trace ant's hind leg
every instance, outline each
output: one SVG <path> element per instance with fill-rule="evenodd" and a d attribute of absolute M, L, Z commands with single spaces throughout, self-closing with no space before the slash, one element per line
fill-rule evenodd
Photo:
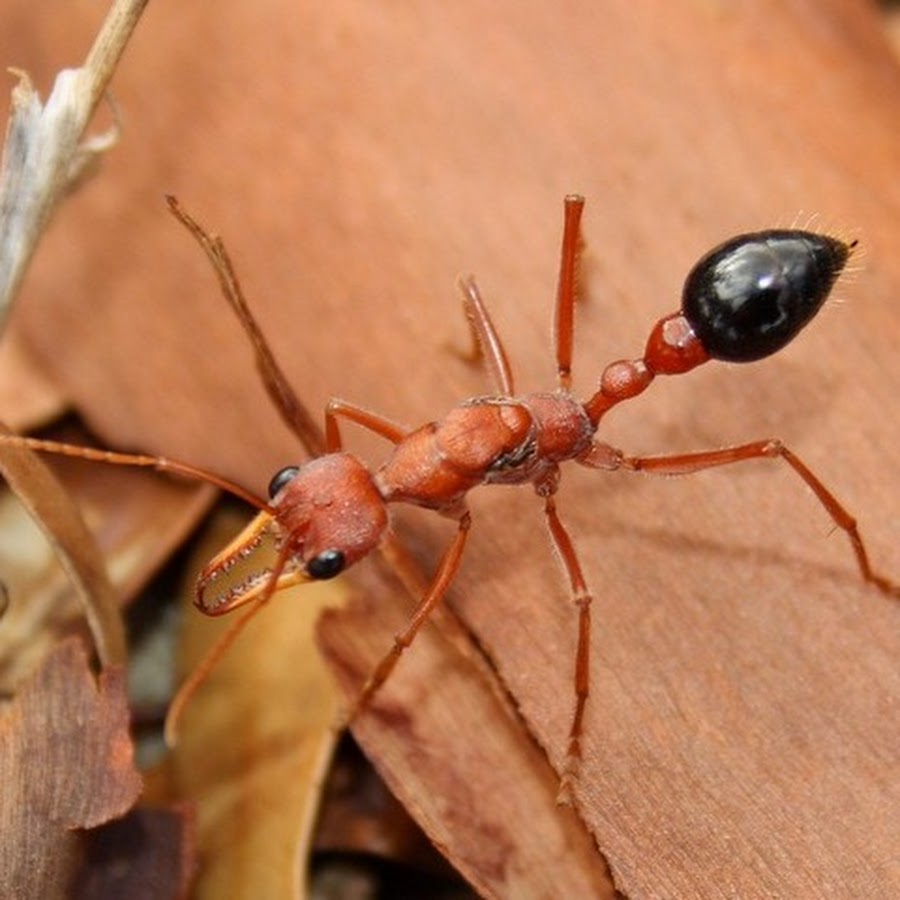
<path fill-rule="evenodd" d="M 578 634 L 574 676 L 575 707 L 570 728 L 566 756 L 563 765 L 557 802 L 566 803 L 571 801 L 572 781 L 577 777 L 582 758 L 581 740 L 585 707 L 589 694 L 591 636 L 591 610 L 592 596 L 587 586 L 572 540 L 557 514 L 554 496 L 546 496 L 544 510 L 552 541 L 568 577 L 572 598 L 578 610 Z"/>
<path fill-rule="evenodd" d="M 801 459 L 777 439 L 767 439 L 715 450 L 682 454 L 647 457 L 626 456 L 614 448 L 599 444 L 580 462 L 593 467 L 609 469 L 623 468 L 630 470 L 662 475 L 690 474 L 714 467 L 763 458 L 782 459 L 803 481 L 812 491 L 837 528 L 845 533 L 853 550 L 862 579 L 888 596 L 900 599 L 900 584 L 873 569 L 855 518 Z"/>

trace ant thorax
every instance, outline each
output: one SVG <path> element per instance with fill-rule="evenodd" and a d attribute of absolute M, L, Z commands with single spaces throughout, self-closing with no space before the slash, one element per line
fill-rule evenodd
<path fill-rule="evenodd" d="M 578 457 L 589 449 L 595 429 L 580 403 L 566 392 L 556 391 L 514 398 L 491 395 L 472 398 L 452 410 L 441 420 L 429 423 L 406 437 L 376 474 L 376 480 L 386 501 L 412 503 L 429 508 L 441 510 L 459 505 L 468 491 L 480 485 L 541 483 L 559 462 Z"/>

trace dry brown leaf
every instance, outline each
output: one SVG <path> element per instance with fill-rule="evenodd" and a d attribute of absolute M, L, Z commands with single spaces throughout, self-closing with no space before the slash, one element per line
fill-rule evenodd
<path fill-rule="evenodd" d="M 897 65 L 870 7 L 839 2 L 717 4 L 517 4 L 515 17 L 501 6 L 412 4 L 399 12 L 351 0 L 316 8 L 274 3 L 264 11 L 227 0 L 148 19 L 116 88 L 131 129 L 100 183 L 65 210 L 80 240 L 60 222 L 31 281 L 18 326 L 112 445 L 136 446 L 188 459 L 262 488 L 276 468 L 302 454 L 265 404 L 239 330 L 224 311 L 204 261 L 164 213 L 158 194 L 170 190 L 227 238 L 260 319 L 305 400 L 316 409 L 333 392 L 414 425 L 482 390 L 482 381 L 441 345 L 466 338 L 451 287 L 460 269 L 476 271 L 525 390 L 547 386 L 552 377 L 548 335 L 562 194 L 586 193 L 585 301 L 579 309 L 575 383 L 585 393 L 607 360 L 639 353 L 651 323 L 676 306 L 681 277 L 698 254 L 729 233 L 804 219 L 803 209 L 860 229 L 866 266 L 794 346 L 774 360 L 750 368 L 720 367 L 664 383 L 607 422 L 602 436 L 636 452 L 689 450 L 775 434 L 799 452 L 860 518 L 874 558 L 885 571 L 900 572 L 896 486 L 900 481 L 897 403 L 900 266 L 894 185 L 900 150 Z M 795 480 L 763 464 L 667 482 L 567 471 L 560 502 L 596 594 L 592 692 L 579 803 L 592 838 L 628 897 L 896 896 L 900 799 L 896 705 L 899 610 L 858 584 L 849 553 Z M 455 692 L 470 663 L 441 668 L 444 639 L 429 632 L 407 655 L 375 713 L 356 730 L 396 791 L 452 858 L 522 792 L 539 795 L 554 775 L 516 724 L 491 708 L 491 688 L 476 674 L 463 704 Z M 558 764 L 570 714 L 575 617 L 548 552 L 534 497 L 496 489 L 473 496 L 476 527 L 452 600 L 495 664 L 534 734 Z M 354 655 L 344 682 L 353 683 L 411 604 L 390 584 L 364 600 L 371 614 L 328 623 L 334 656 Z M 22 0 L 10 7 L 10 22 L 31 26 L 32 42 L 7 29 L 7 56 L 57 56 L 81 23 L 39 20 Z M 471 802 L 471 786 L 500 777 L 455 738 L 472 709 L 482 742 L 509 734 L 518 777 Z M 533 831 L 558 828 L 557 811 L 538 805 L 504 821 L 539 873 L 556 865 Z M 447 538 L 440 522 L 423 515 L 398 518 L 427 572 Z M 428 702 L 393 729 L 382 714 L 424 692 Z M 429 770 L 455 804 L 429 810 Z M 385 448 L 354 436 L 353 446 L 379 460 Z M 440 707 L 445 682 L 456 718 Z"/>
<path fill-rule="evenodd" d="M 18 433 L 41 426 L 62 415 L 66 407 L 66 400 L 58 386 L 49 379 L 18 340 L 4 339 L 0 344 L 0 411 L 0 417 L 14 431 Z"/>
<path fill-rule="evenodd" d="M 451 877 L 458 877 L 373 769 L 372 765 L 349 735 L 345 735 L 337 747 L 324 789 L 320 813 L 315 834 L 314 854 L 332 859 L 357 859 L 383 860 L 394 865 L 405 874 L 417 873 Z"/>
<path fill-rule="evenodd" d="M 128 732 L 129 716 L 124 687 L 124 672 L 118 667 L 107 669 L 96 680 L 88 668 L 86 653 L 76 638 L 61 642 L 0 715 L 0 830 L 4 837 L 0 845 L 0 897 L 68 897 L 71 876 L 78 863 L 79 830 L 92 828 L 124 814 L 136 800 L 142 784 L 132 762 L 132 745 Z"/>

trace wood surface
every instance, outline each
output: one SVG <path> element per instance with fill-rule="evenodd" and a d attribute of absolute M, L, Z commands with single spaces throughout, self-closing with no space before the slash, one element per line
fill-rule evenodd
<path fill-rule="evenodd" d="M 601 436 L 633 453 L 677 452 L 778 435 L 811 466 L 858 517 L 876 567 L 900 577 L 900 418 L 897 405 L 900 272 L 900 74 L 872 5 L 856 2 L 663 3 L 374 4 L 345 0 L 329 4 L 151 3 L 114 85 L 125 133 L 100 177 L 61 209 L 28 277 L 11 335 L 60 382 L 105 441 L 206 465 L 261 492 L 275 469 L 304 456 L 265 401 L 239 329 L 225 310 L 203 258 L 166 213 L 161 194 L 171 192 L 228 242 L 261 322 L 305 402 L 318 409 L 334 394 L 416 426 L 482 389 L 480 374 L 451 351 L 468 340 L 453 282 L 460 272 L 476 273 L 524 391 L 553 385 L 550 325 L 564 193 L 588 197 L 575 361 L 575 388 L 586 395 L 608 361 L 639 355 L 653 321 L 677 308 L 682 277 L 699 254 L 731 233 L 799 222 L 858 236 L 863 250 L 819 319 L 782 355 L 750 367 L 718 365 L 663 383 L 611 415 Z M 607 870 L 627 898 L 896 897 L 900 891 L 900 607 L 860 583 L 849 548 L 802 484 L 778 463 L 761 462 L 675 480 L 567 469 L 558 503 L 595 593 L 592 683 L 575 814 L 553 804 L 571 708 L 576 615 L 549 549 L 538 501 L 525 490 L 486 489 L 471 498 L 476 524 L 450 603 L 466 628 L 447 621 L 423 633 L 355 734 L 390 785 L 444 852 L 484 894 L 492 896 L 603 896 Z M 411 609 L 411 599 L 375 564 L 362 563 L 357 604 L 323 622 L 322 646 L 346 689 L 358 683 Z M 82 0 L 42 17 L 25 0 L 7 0 L 1 58 L 29 70 L 39 85 L 90 42 L 97 10 Z M 397 529 L 427 573 L 451 535 L 446 522 L 416 511 L 397 515 Z M 354 434 L 350 445 L 375 462 L 385 450 L 379 442 Z"/>

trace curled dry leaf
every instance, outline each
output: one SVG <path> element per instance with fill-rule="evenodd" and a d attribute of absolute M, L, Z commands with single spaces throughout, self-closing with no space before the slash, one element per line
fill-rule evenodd
<path fill-rule="evenodd" d="M 0 715 L 0 834 L 0 897 L 68 897 L 70 880 L 78 862 L 79 841 L 76 830 L 95 827 L 123 814 L 135 803 L 142 783 L 133 763 L 123 669 L 117 666 L 108 668 L 96 680 L 89 668 L 86 653 L 77 639 L 71 638 L 59 644 Z"/>
<path fill-rule="evenodd" d="M 40 462 L 46 462 L 89 526 L 90 531 L 114 587 L 118 604 L 127 604 L 186 537 L 209 508 L 215 493 L 209 486 L 172 479 L 150 471 L 99 466 L 79 460 L 47 456 Z M 53 644 L 83 616 L 82 606 L 54 550 L 59 541 L 48 543 L 13 492 L 0 494 L 3 539 L 0 543 L 0 564 L 10 595 L 10 608 L 0 627 L 0 689 L 11 693 L 22 676 L 31 670 Z M 85 431 L 71 426 L 54 429 L 54 437 L 77 442 L 86 442 Z M 53 503 L 66 503 L 53 487 Z M 80 544 L 83 554 L 98 552 Z M 22 481 L 26 486 L 32 484 L 28 476 Z"/>
<path fill-rule="evenodd" d="M 32 451 L 3 445 L 0 449 L 0 472 L 38 523 L 53 546 L 81 601 L 100 658 L 104 665 L 123 665 L 126 658 L 125 635 L 115 593 L 107 575 L 104 563 L 91 534 L 71 499 L 47 466 Z"/>

